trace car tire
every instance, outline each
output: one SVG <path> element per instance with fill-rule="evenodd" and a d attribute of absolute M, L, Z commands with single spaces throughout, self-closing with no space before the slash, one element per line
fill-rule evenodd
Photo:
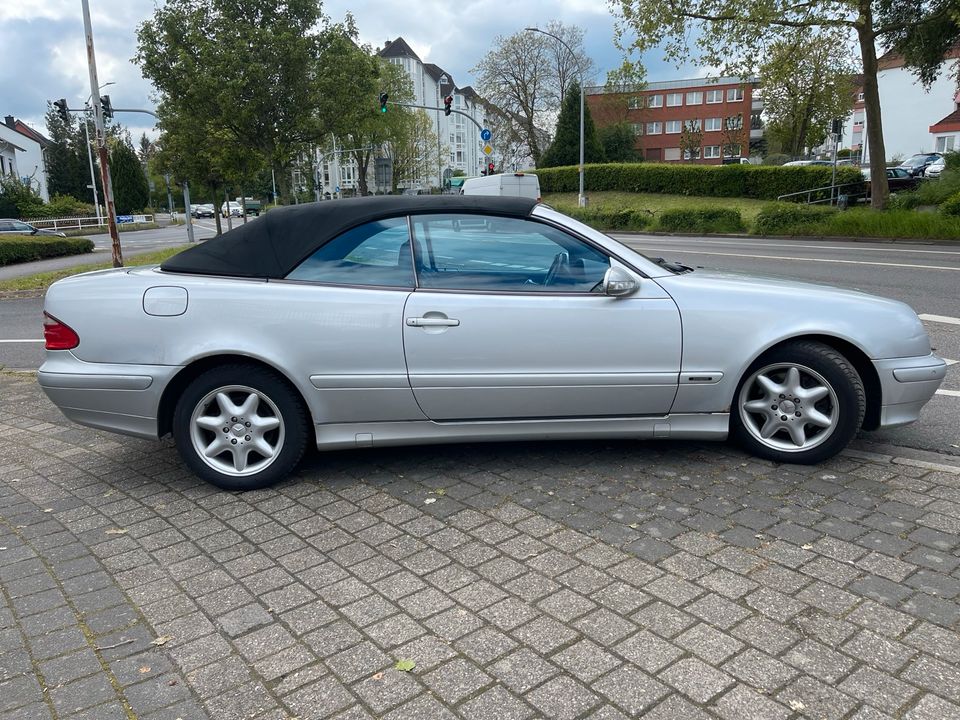
<path fill-rule="evenodd" d="M 241 491 L 268 487 L 286 478 L 294 469 L 303 455 L 308 440 L 309 417 L 299 393 L 281 376 L 268 368 L 247 364 L 229 364 L 207 370 L 191 381 L 178 400 L 174 412 L 172 427 L 175 444 L 185 464 L 200 478 L 224 490 Z"/>
<path fill-rule="evenodd" d="M 834 456 L 848 445 L 862 425 L 866 404 L 863 382 L 853 365 L 836 349 L 818 342 L 798 341 L 778 346 L 758 358 L 746 371 L 735 391 L 730 420 L 732 437 L 751 454 L 780 463 L 815 464 Z"/>

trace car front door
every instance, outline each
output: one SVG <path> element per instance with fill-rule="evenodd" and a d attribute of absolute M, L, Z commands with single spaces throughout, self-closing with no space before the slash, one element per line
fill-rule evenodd
<path fill-rule="evenodd" d="M 618 299 L 601 293 L 604 274 L 616 260 L 588 243 L 553 226 L 532 220 L 464 214 L 414 216 L 412 220 L 417 289 L 408 297 L 404 313 L 404 346 L 410 383 L 419 406 L 429 418 L 439 421 L 500 419 L 612 417 L 668 414 L 677 390 L 681 348 L 680 316 L 673 300 L 653 281 L 643 278 L 638 293 Z"/>

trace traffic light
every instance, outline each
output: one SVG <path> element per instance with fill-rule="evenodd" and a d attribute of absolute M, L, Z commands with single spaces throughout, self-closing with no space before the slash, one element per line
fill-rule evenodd
<path fill-rule="evenodd" d="M 105 118 L 113 118 L 114 113 L 113 110 L 110 97 L 109 95 L 104 95 L 100 97 L 103 114 Z"/>
<path fill-rule="evenodd" d="M 54 101 L 53 105 L 57 108 L 57 111 L 63 121 L 68 123 L 70 122 L 70 118 L 66 99 L 62 98 L 60 100 Z"/>
<path fill-rule="evenodd" d="M 452 110 L 453 96 L 449 95 L 443 99 L 444 107 L 444 112 L 445 116 L 449 116 Z"/>
<path fill-rule="evenodd" d="M 831 133 L 835 136 L 841 136 L 843 133 L 843 121 L 840 119 L 833 119 L 832 122 Z"/>
<path fill-rule="evenodd" d="M 382 113 L 387 113 L 387 109 L 388 93 L 384 92 L 379 93 L 380 111 Z"/>
<path fill-rule="evenodd" d="M 491 175 L 495 174 L 495 165 L 492 161 L 487 163 L 487 175 Z"/>

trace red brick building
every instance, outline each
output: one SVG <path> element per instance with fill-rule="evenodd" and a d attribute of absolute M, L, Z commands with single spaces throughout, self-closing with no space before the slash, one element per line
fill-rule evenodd
<path fill-rule="evenodd" d="M 593 120 L 598 128 L 627 121 L 633 128 L 636 138 L 636 146 L 649 162 L 697 162 L 705 164 L 716 164 L 749 156 L 750 140 L 763 136 L 759 120 L 762 103 L 755 95 L 756 81 L 737 78 L 721 78 L 667 81 L 650 83 L 635 92 L 612 92 L 604 87 L 588 87 L 586 98 Z M 685 127 L 693 134 L 703 133 L 699 149 L 684 150 L 680 141 Z"/>

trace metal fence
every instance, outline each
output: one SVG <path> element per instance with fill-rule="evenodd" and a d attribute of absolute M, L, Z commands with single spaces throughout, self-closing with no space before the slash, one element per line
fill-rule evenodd
<path fill-rule="evenodd" d="M 69 217 L 30 219 L 29 223 L 37 228 L 55 230 L 79 229 L 95 227 L 102 227 L 107 225 L 107 217 Z M 135 215 L 117 215 L 117 224 L 154 223 L 154 215 L 137 214 Z"/>

